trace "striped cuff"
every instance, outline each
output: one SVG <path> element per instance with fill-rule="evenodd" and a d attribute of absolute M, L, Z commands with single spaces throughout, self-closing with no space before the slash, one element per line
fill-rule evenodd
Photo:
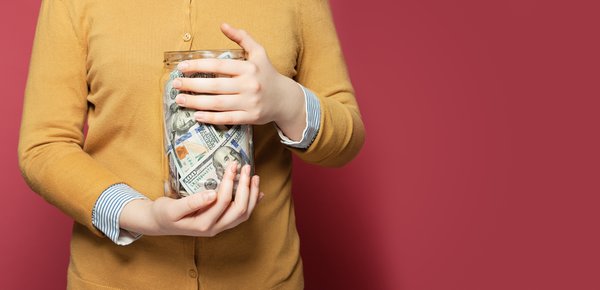
<path fill-rule="evenodd" d="M 106 189 L 97 200 L 92 212 L 92 224 L 102 232 L 117 245 L 127 245 L 138 239 L 143 235 L 134 233 L 119 228 L 119 217 L 124 206 L 129 202 L 136 199 L 147 199 L 146 197 L 127 185 L 125 184 L 115 184 Z"/>
<path fill-rule="evenodd" d="M 321 113 L 319 100 L 313 92 L 298 84 L 302 90 L 304 94 L 305 98 L 306 110 L 306 126 L 303 132 L 302 139 L 299 141 L 291 141 L 276 125 L 276 128 L 282 143 L 289 146 L 302 149 L 307 149 L 312 143 L 316 137 L 318 133 L 320 126 L 320 117 Z"/>

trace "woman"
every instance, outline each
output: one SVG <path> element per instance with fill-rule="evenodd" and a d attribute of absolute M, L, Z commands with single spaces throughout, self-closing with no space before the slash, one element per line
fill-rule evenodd
<path fill-rule="evenodd" d="M 364 131 L 327 2 L 322 0 L 288 1 L 114 1 L 44 0 L 40 11 L 27 86 L 19 149 L 20 165 L 28 184 L 49 202 L 74 219 L 67 287 L 77 289 L 296 289 L 303 288 L 302 266 L 291 195 L 291 151 L 307 162 L 325 166 L 339 166 L 351 160 L 362 146 Z M 256 168 L 264 198 L 257 207 L 260 196 L 258 176 L 250 176 L 248 167 L 243 167 L 235 200 L 231 199 L 237 163 L 231 163 L 217 192 L 207 191 L 177 200 L 164 197 L 164 183 L 169 174 L 162 139 L 161 91 L 158 84 L 162 74 L 163 51 L 243 47 L 248 53 L 247 61 L 217 60 L 197 60 L 184 62 L 177 68 L 184 72 L 202 72 L 226 74 L 232 78 L 198 79 L 180 79 L 173 84 L 182 91 L 193 91 L 194 95 L 179 94 L 176 101 L 181 106 L 196 110 L 195 120 L 218 125 L 253 124 Z M 244 28 L 247 33 L 223 22 Z M 87 136 L 82 132 L 87 123 Z"/>

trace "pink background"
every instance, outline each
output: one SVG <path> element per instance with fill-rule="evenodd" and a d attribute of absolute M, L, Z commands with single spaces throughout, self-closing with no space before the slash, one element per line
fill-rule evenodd
<path fill-rule="evenodd" d="M 599 109 L 600 51 L 597 1 L 560 1 L 390 0 L 356 1 L 331 0 L 335 18 L 367 129 L 366 145 L 356 161 L 341 169 L 323 169 L 297 162 L 294 189 L 308 289 L 600 289 L 599 178 L 600 172 Z M 0 154 L 3 188 L 0 209 L 0 289 L 62 289 L 65 285 L 71 220 L 30 191 L 20 176 L 17 165 L 16 148 L 26 74 L 39 1 L 1 1 L 2 89 Z"/>

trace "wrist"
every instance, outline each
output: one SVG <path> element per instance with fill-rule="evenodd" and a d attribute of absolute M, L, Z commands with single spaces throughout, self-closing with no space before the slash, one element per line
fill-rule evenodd
<path fill-rule="evenodd" d="M 140 199 L 136 200 L 129 201 L 123 208 L 119 220 L 119 228 L 145 235 L 155 235 L 159 234 L 159 228 L 152 212 L 152 208 L 154 201 L 146 199 Z"/>
<path fill-rule="evenodd" d="M 303 131 L 306 126 L 306 108 L 304 92 L 298 83 L 291 79 L 281 75 L 282 91 L 287 93 L 283 94 L 283 101 L 280 110 L 278 110 L 278 115 L 274 121 L 281 131 L 290 139 L 296 141 L 301 140 Z"/>

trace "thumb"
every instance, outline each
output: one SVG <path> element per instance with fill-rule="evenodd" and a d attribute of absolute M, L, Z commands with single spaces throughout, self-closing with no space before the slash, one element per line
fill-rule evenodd
<path fill-rule="evenodd" d="M 226 23 L 221 24 L 221 31 L 230 39 L 238 44 L 242 48 L 250 55 L 257 52 L 262 49 L 262 46 L 255 41 L 246 31 L 239 29 L 233 27 Z"/>
<path fill-rule="evenodd" d="M 176 200 L 173 207 L 175 212 L 174 217 L 178 220 L 186 216 L 206 207 L 212 203 L 216 200 L 216 192 L 211 190 L 210 191 L 206 191 L 195 194 Z"/>

